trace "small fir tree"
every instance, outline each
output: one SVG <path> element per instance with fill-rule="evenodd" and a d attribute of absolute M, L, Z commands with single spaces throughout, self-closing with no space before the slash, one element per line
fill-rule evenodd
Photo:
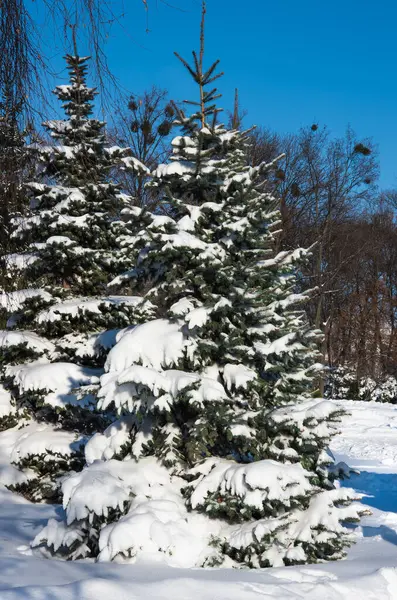
<path fill-rule="evenodd" d="M 351 505 L 352 491 L 335 487 L 333 479 L 341 474 L 341 467 L 328 468 L 331 462 L 325 451 L 341 413 L 333 403 L 315 398 L 314 383 L 319 374 L 318 332 L 310 328 L 299 305 L 307 298 L 295 292 L 297 264 L 308 254 L 302 250 L 274 254 L 274 242 L 279 223 L 278 202 L 263 182 L 264 175 L 274 168 L 274 164 L 251 168 L 245 164 L 247 134 L 221 126 L 217 121 L 215 81 L 217 61 L 206 72 L 203 68 L 204 34 L 202 25 L 201 49 L 192 66 L 181 59 L 199 87 L 199 100 L 191 117 L 177 111 L 182 134 L 174 139 L 172 161 L 156 170 L 153 181 L 176 216 L 153 226 L 151 243 L 140 256 L 138 277 L 144 278 L 149 288 L 144 298 L 156 307 L 157 317 L 120 334 L 116 346 L 109 352 L 98 396 L 100 409 L 117 408 L 121 418 L 103 433 L 95 435 L 86 446 L 87 468 L 63 482 L 66 522 L 51 520 L 33 544 L 46 546 L 50 552 L 73 558 L 92 556 L 99 560 L 134 559 L 140 552 L 163 552 L 168 563 L 188 566 L 230 564 L 255 567 L 320 561 L 342 557 L 350 538 L 340 521 L 358 518 L 357 508 Z"/>
<path fill-rule="evenodd" d="M 146 167 L 132 157 L 130 150 L 107 146 L 103 122 L 91 117 L 96 90 L 86 85 L 88 57 L 66 56 L 71 82 L 56 88 L 55 93 L 62 102 L 67 119 L 47 121 L 46 126 L 54 140 L 54 145 L 36 148 L 42 167 L 42 182 L 30 182 L 31 209 L 28 215 L 14 217 L 13 241 L 21 250 L 5 257 L 10 279 L 18 272 L 17 287 L 23 282 L 27 288 L 1 293 L 0 301 L 7 329 L 0 331 L 0 353 L 3 407 L 0 412 L 0 430 L 20 423 L 27 424 L 23 435 L 32 443 L 17 444 L 12 458 L 18 466 L 6 481 L 32 499 L 57 499 L 59 477 L 68 471 L 82 466 L 82 449 L 87 435 L 101 430 L 111 422 L 107 416 L 96 411 L 93 392 L 99 380 L 107 353 L 114 343 L 117 331 L 130 323 L 134 306 L 141 298 L 107 295 L 107 284 L 132 264 L 142 242 L 138 233 L 149 217 L 137 210 L 134 221 L 119 218 L 124 206 L 131 201 L 112 180 L 111 174 L 116 165 L 138 173 L 147 172 Z"/>

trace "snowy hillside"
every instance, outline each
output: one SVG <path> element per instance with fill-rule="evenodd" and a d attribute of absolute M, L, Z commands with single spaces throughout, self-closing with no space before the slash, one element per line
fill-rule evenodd
<path fill-rule="evenodd" d="M 68 562 L 49 560 L 33 555 L 28 545 L 48 519 L 61 511 L 59 507 L 44 505 L 34 505 L 1 487 L 0 494 L 0 600 L 98 600 L 107 597 L 117 600 L 256 600 L 260 598 L 286 600 L 352 600 L 383 600 L 397 598 L 397 406 L 362 402 L 343 402 L 344 407 L 351 411 L 351 416 L 345 417 L 341 435 L 334 439 L 332 449 L 337 460 L 343 460 L 361 471 L 360 476 L 354 476 L 348 484 L 368 496 L 362 501 L 371 508 L 373 515 L 364 518 L 356 529 L 357 543 L 350 551 L 346 560 L 317 566 L 289 567 L 259 570 L 201 569 L 187 570 L 140 562 L 133 565 L 97 564 L 87 561 Z M 0 471 L 9 468 L 11 440 L 10 431 L 0 434 Z"/>

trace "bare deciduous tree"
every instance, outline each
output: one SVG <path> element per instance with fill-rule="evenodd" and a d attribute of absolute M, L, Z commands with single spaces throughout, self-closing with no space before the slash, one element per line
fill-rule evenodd
<path fill-rule="evenodd" d="M 332 139 L 328 130 L 315 124 L 297 133 L 281 137 L 263 129 L 253 134 L 250 160 L 254 164 L 270 160 L 281 152 L 285 152 L 285 160 L 275 174 L 283 222 L 283 230 L 279 242 L 281 248 L 307 247 L 316 244 L 311 261 L 303 275 L 306 284 L 317 289 L 308 308 L 313 323 L 326 334 L 323 350 L 324 357 L 331 352 L 330 337 L 335 310 L 342 297 L 338 279 L 339 275 L 360 251 L 358 237 L 354 245 L 348 242 L 348 237 L 340 237 L 340 231 L 349 227 L 349 223 L 354 223 L 362 210 L 374 202 L 377 190 L 378 167 L 376 150 L 370 140 L 360 140 L 349 128 L 344 136 L 338 139 Z"/>
<path fill-rule="evenodd" d="M 171 131 L 175 112 L 174 105 L 170 102 L 166 91 L 154 87 L 140 95 L 132 95 L 127 102 L 119 101 L 115 113 L 114 126 L 110 133 L 110 137 L 119 144 L 129 146 L 132 150 L 133 155 L 137 158 L 151 170 L 155 169 L 157 165 L 167 160 L 170 152 L 169 136 Z M 128 171 L 121 171 L 117 173 L 117 178 L 126 192 L 134 197 L 136 205 L 145 206 L 151 210 L 156 210 L 158 201 L 156 194 L 156 190 L 145 186 L 147 179 L 144 175 L 136 176 L 131 176 Z"/>

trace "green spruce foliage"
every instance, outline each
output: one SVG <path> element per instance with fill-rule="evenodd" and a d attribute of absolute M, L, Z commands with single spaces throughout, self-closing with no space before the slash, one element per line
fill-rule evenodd
<path fill-rule="evenodd" d="M 46 546 L 50 552 L 73 558 L 90 556 L 102 561 L 125 558 L 132 561 L 140 553 L 162 552 L 166 561 L 178 560 L 189 566 L 237 565 L 262 567 L 340 559 L 351 539 L 341 521 L 359 519 L 357 509 L 351 504 L 352 490 L 336 487 L 334 481 L 345 469 L 334 465 L 326 450 L 341 413 L 333 403 L 317 398 L 316 382 L 321 370 L 318 348 L 320 333 L 309 326 L 302 308 L 307 296 L 296 292 L 297 269 L 309 254 L 303 250 L 275 253 L 275 241 L 280 225 L 279 203 L 266 179 L 277 164 L 263 164 L 252 169 L 245 161 L 248 133 L 226 128 L 219 122 L 215 101 L 219 96 L 212 83 L 218 78 L 216 61 L 209 69 L 203 69 L 204 28 L 199 54 L 193 53 L 193 65 L 181 60 L 198 86 L 198 99 L 190 116 L 178 108 L 178 123 L 182 133 L 172 141 L 173 153 L 169 164 L 160 166 L 153 174 L 153 183 L 175 215 L 152 223 L 149 244 L 140 255 L 132 285 L 145 286 L 144 302 L 153 306 L 156 316 L 120 334 L 107 358 L 98 393 L 98 408 L 104 411 L 114 408 L 121 416 L 110 428 L 90 439 L 85 450 L 87 467 L 63 482 L 65 521 L 50 521 L 33 544 Z"/>
<path fill-rule="evenodd" d="M 8 476 L 9 484 L 34 500 L 57 498 L 60 476 L 82 464 L 82 451 L 88 435 L 105 428 L 112 420 L 96 411 L 94 393 L 108 352 L 116 340 L 117 331 L 131 323 L 134 305 L 141 301 L 139 297 L 108 295 L 107 284 L 135 262 L 140 243 L 137 233 L 140 227 L 140 213 L 136 215 L 136 222 L 122 220 L 121 213 L 132 201 L 111 178 L 116 166 L 137 173 L 147 172 L 146 167 L 132 157 L 130 150 L 107 145 L 104 122 L 93 117 L 93 101 L 97 92 L 86 84 L 88 57 L 66 56 L 70 82 L 54 90 L 66 113 L 66 119 L 46 121 L 54 144 L 34 147 L 40 164 L 40 174 L 28 186 L 31 202 L 29 214 L 14 216 L 12 239 L 17 251 L 5 257 L 9 281 L 8 288 L 0 296 L 4 330 L 0 331 L 1 396 L 0 429 L 22 425 L 20 441 L 16 443 L 12 458 L 17 468 Z"/>

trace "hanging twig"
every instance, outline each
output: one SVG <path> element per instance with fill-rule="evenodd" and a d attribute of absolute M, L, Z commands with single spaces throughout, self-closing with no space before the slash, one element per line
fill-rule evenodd
<path fill-rule="evenodd" d="M 202 5 L 202 15 L 200 29 L 200 56 L 198 68 L 197 70 L 199 74 L 200 96 L 201 120 L 202 127 L 204 128 L 205 122 L 205 110 L 204 93 L 203 70 L 204 47 L 205 39 L 205 22 L 206 8 L 206 4 L 205 0 L 203 0 Z"/>

